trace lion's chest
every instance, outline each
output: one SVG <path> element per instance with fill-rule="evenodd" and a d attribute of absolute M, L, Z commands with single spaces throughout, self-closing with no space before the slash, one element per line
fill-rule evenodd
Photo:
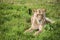
<path fill-rule="evenodd" d="M 32 20 L 35 22 L 33 24 L 36 26 L 43 25 L 45 22 L 44 18 L 43 20 L 38 20 L 38 23 L 37 20 Z"/>

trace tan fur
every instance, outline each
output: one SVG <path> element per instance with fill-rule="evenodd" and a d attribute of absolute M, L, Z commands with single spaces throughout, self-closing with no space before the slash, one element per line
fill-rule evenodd
<path fill-rule="evenodd" d="M 45 9 L 35 9 L 37 10 L 33 10 L 33 14 L 34 13 L 31 18 L 31 27 L 29 29 L 25 31 L 25 33 L 28 32 L 32 32 L 37 29 L 40 29 L 38 31 L 34 33 L 34 35 L 38 35 L 41 31 L 42 33 L 42 29 L 46 23 L 46 21 L 52 23 L 52 19 L 51 21 L 48 17 L 47 19 L 45 15 L 46 11 Z"/>

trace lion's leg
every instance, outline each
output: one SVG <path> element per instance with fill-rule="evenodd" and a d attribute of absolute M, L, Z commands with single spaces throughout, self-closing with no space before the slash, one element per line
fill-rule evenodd
<path fill-rule="evenodd" d="M 30 28 L 28 29 L 23 33 L 29 32 L 33 32 L 33 30 L 34 29 Z"/>
<path fill-rule="evenodd" d="M 36 35 L 37 35 L 42 32 L 42 26 L 40 24 L 39 29 L 38 31 L 33 34 Z"/>
<path fill-rule="evenodd" d="M 53 21 L 50 19 L 46 17 L 45 20 L 46 18 L 46 22 L 53 23 L 55 23 L 55 21 Z"/>
<path fill-rule="evenodd" d="M 24 33 L 29 32 L 33 32 L 35 30 L 35 26 L 31 26 L 31 27 L 24 32 Z"/>

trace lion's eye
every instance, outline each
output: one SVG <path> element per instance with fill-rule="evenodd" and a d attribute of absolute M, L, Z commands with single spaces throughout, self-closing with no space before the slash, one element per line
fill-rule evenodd
<path fill-rule="evenodd" d="M 37 16 L 40 16 L 40 14 L 37 14 Z"/>

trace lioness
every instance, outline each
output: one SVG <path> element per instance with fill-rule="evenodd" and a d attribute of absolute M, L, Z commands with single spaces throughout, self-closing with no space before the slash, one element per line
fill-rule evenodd
<path fill-rule="evenodd" d="M 31 27 L 23 33 L 30 32 L 32 32 L 37 29 L 40 29 L 38 31 L 34 33 L 34 35 L 38 35 L 41 31 L 42 33 L 42 29 L 46 23 L 47 22 L 53 23 L 55 22 L 51 20 L 45 16 L 46 10 L 42 8 L 43 9 L 34 9 L 33 12 L 34 13 L 31 18 Z"/>

